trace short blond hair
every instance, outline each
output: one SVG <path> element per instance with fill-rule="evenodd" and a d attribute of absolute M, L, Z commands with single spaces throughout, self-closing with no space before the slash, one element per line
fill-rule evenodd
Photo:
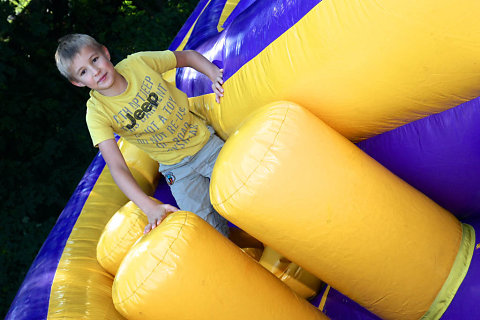
<path fill-rule="evenodd" d="M 72 62 L 75 57 L 83 48 L 87 47 L 91 47 L 100 50 L 102 49 L 103 45 L 98 42 L 92 37 L 88 35 L 84 34 L 69 34 L 60 38 L 58 41 L 59 44 L 55 54 L 55 59 L 57 68 L 62 75 L 69 80 L 75 80 L 71 74 L 69 70 Z"/>

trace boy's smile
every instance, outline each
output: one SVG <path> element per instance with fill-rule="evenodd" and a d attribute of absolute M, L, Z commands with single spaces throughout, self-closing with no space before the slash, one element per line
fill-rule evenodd
<path fill-rule="evenodd" d="M 107 49 L 103 46 L 101 50 L 88 46 L 81 49 L 81 51 L 76 55 L 71 64 L 70 70 L 75 80 L 70 81 L 75 85 L 81 87 L 85 87 L 98 91 L 100 94 L 108 96 L 114 96 L 123 92 L 126 88 L 127 84 L 124 78 L 115 70 L 113 65 L 110 60 L 110 55 Z"/>

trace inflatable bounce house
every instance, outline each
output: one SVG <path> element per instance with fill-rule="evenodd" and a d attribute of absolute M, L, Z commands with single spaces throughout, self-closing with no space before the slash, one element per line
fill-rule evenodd
<path fill-rule="evenodd" d="M 211 179 L 210 196 L 216 210 L 231 222 L 232 235 L 227 239 L 193 213 L 180 211 L 170 215 L 159 227 L 144 237 L 145 215 L 116 188 L 100 154 L 93 161 L 36 258 L 12 304 L 6 319 L 356 319 L 480 319 L 480 245 L 474 234 L 480 230 L 480 10 L 480 1 L 441 1 L 241 0 L 201 0 L 171 45 L 170 50 L 195 49 L 224 69 L 225 95 L 217 105 L 207 78 L 190 69 L 176 70 L 163 76 L 188 94 L 192 111 L 205 119 L 226 142 L 220 154 Z M 163 178 L 159 177 L 156 163 L 120 138 L 118 143 L 136 179 L 146 192 L 163 203 L 175 203 Z"/>

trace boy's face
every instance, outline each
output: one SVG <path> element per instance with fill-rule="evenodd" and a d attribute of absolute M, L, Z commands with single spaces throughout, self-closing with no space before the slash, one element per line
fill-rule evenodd
<path fill-rule="evenodd" d="M 72 62 L 70 68 L 70 72 L 73 76 L 75 80 L 70 81 L 75 85 L 81 87 L 87 87 L 95 90 L 102 94 L 103 94 L 113 87 L 114 81 L 116 77 L 116 71 L 110 60 L 110 55 L 107 49 L 103 46 L 101 50 L 88 46 L 83 48 L 75 57 Z"/>

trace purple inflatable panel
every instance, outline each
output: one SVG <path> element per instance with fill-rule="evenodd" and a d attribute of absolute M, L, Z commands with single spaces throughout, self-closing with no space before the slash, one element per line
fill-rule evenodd
<path fill-rule="evenodd" d="M 218 65 L 224 68 L 224 80 L 228 79 L 246 63 L 255 57 L 271 43 L 296 23 L 321 1 L 319 0 L 304 0 L 301 5 L 292 1 L 280 0 L 272 1 L 249 1 L 237 9 L 235 18 L 222 32 L 207 39 L 199 46 L 195 41 L 195 49 L 205 55 L 212 61 L 216 61 Z M 206 76 L 185 68 L 177 70 L 176 82 L 178 87 L 190 97 L 194 97 L 212 92 L 210 80 Z M 203 28 L 197 24 L 195 28 Z"/>
<path fill-rule="evenodd" d="M 480 98 L 477 98 L 445 111 L 408 124 L 391 131 L 358 143 L 359 147 L 391 171 L 461 219 L 479 217 L 480 211 Z"/>

